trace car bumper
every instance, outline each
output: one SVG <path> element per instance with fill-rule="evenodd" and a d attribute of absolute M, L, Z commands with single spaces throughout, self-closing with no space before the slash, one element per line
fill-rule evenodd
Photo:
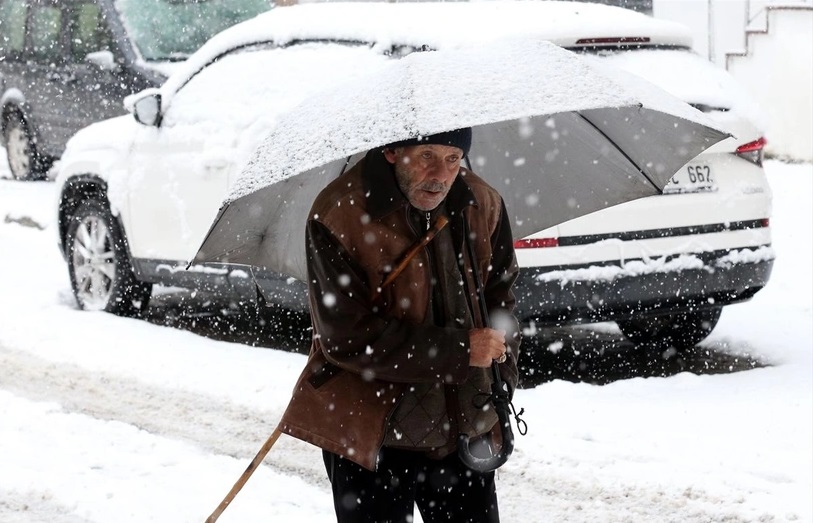
<path fill-rule="evenodd" d="M 648 274 L 625 275 L 622 267 L 629 267 L 629 262 L 623 266 L 619 263 L 589 268 L 590 279 L 574 271 L 557 271 L 559 276 L 552 278 L 550 268 L 522 268 L 515 289 L 517 300 L 516 316 L 523 322 L 533 322 L 543 325 L 556 325 L 630 319 L 634 317 L 661 314 L 694 308 L 715 307 L 748 300 L 768 282 L 773 266 L 773 250 L 764 246 L 762 256 L 745 262 L 730 263 L 731 253 L 719 252 L 692 256 L 696 263 L 672 264 L 678 268 L 668 270 L 669 265 L 662 263 Z"/>
<path fill-rule="evenodd" d="M 307 284 L 294 278 L 279 273 L 253 268 L 252 273 L 258 290 L 262 295 L 267 304 L 277 306 L 294 311 L 301 312 L 309 311 L 308 292 Z"/>

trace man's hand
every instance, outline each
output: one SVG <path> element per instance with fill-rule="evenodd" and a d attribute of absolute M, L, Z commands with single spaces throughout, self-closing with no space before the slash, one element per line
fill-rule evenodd
<path fill-rule="evenodd" d="M 506 352 L 505 339 L 505 331 L 491 329 L 489 328 L 478 328 L 469 331 L 470 353 L 470 366 L 483 368 L 487 368 L 491 366 L 493 360 L 497 360 Z"/>

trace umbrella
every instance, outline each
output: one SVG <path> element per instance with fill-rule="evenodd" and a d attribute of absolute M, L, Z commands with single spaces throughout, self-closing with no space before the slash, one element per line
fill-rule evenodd
<path fill-rule="evenodd" d="M 235 183 L 192 263 L 217 262 L 245 265 L 306 280 L 304 231 L 310 204 L 322 188 L 370 149 L 405 139 L 466 126 L 473 126 L 473 144 L 468 158 L 473 169 L 501 192 L 512 220 L 514 238 L 521 238 L 582 215 L 637 198 L 659 194 L 675 172 L 695 156 L 729 135 L 714 128 L 702 113 L 643 80 L 536 38 L 522 37 L 436 51 L 412 53 L 401 59 L 387 61 L 368 73 L 315 94 L 281 118 L 250 159 Z"/>
<path fill-rule="evenodd" d="M 526 37 L 413 54 L 383 63 L 368 74 L 313 95 L 294 110 L 282 116 L 250 160 L 234 186 L 192 263 L 217 262 L 244 264 L 306 280 L 304 230 L 310 206 L 319 191 L 368 150 L 405 139 L 468 126 L 473 127 L 473 142 L 469 157 L 474 169 L 502 193 L 517 239 L 562 222 L 619 203 L 661 192 L 673 174 L 689 160 L 729 135 L 711 127 L 702 114 L 644 81 L 605 67 L 542 40 Z M 493 458 L 481 460 L 471 455 L 465 438 L 458 442 L 461 459 L 473 468 L 489 470 L 505 462 L 512 448 L 507 397 L 496 372 L 492 396 L 508 446 Z M 278 436 L 278 428 L 212 516 L 212 522 L 226 507 Z"/>

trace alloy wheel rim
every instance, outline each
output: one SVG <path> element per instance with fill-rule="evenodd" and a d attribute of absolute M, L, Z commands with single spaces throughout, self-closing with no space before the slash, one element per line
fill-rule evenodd
<path fill-rule="evenodd" d="M 7 143 L 7 155 L 12 173 L 18 178 L 23 178 L 29 173 L 31 165 L 30 152 L 30 145 L 28 137 L 25 131 L 17 125 L 13 125 L 9 131 Z"/>
<path fill-rule="evenodd" d="M 105 221 L 96 216 L 90 216 L 83 219 L 78 226 L 73 243 L 73 264 L 77 296 L 86 310 L 103 310 L 109 302 L 113 293 L 116 269 L 115 254 L 113 247 L 113 239 Z"/>

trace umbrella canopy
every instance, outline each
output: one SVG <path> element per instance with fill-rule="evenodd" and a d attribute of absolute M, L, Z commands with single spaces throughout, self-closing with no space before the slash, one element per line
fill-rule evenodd
<path fill-rule="evenodd" d="M 714 128 L 702 113 L 643 80 L 605 66 L 539 39 L 519 38 L 430 52 L 418 52 L 386 62 L 363 77 L 316 94 L 280 119 L 239 176 L 193 263 L 218 262 L 249 265 L 306 280 L 304 231 L 310 204 L 322 188 L 370 149 L 409 138 L 467 126 L 473 127 L 473 142 L 469 157 L 472 169 L 500 191 L 506 203 L 515 238 L 521 238 L 582 215 L 634 199 L 660 193 L 673 174 L 695 156 L 729 135 Z"/>

